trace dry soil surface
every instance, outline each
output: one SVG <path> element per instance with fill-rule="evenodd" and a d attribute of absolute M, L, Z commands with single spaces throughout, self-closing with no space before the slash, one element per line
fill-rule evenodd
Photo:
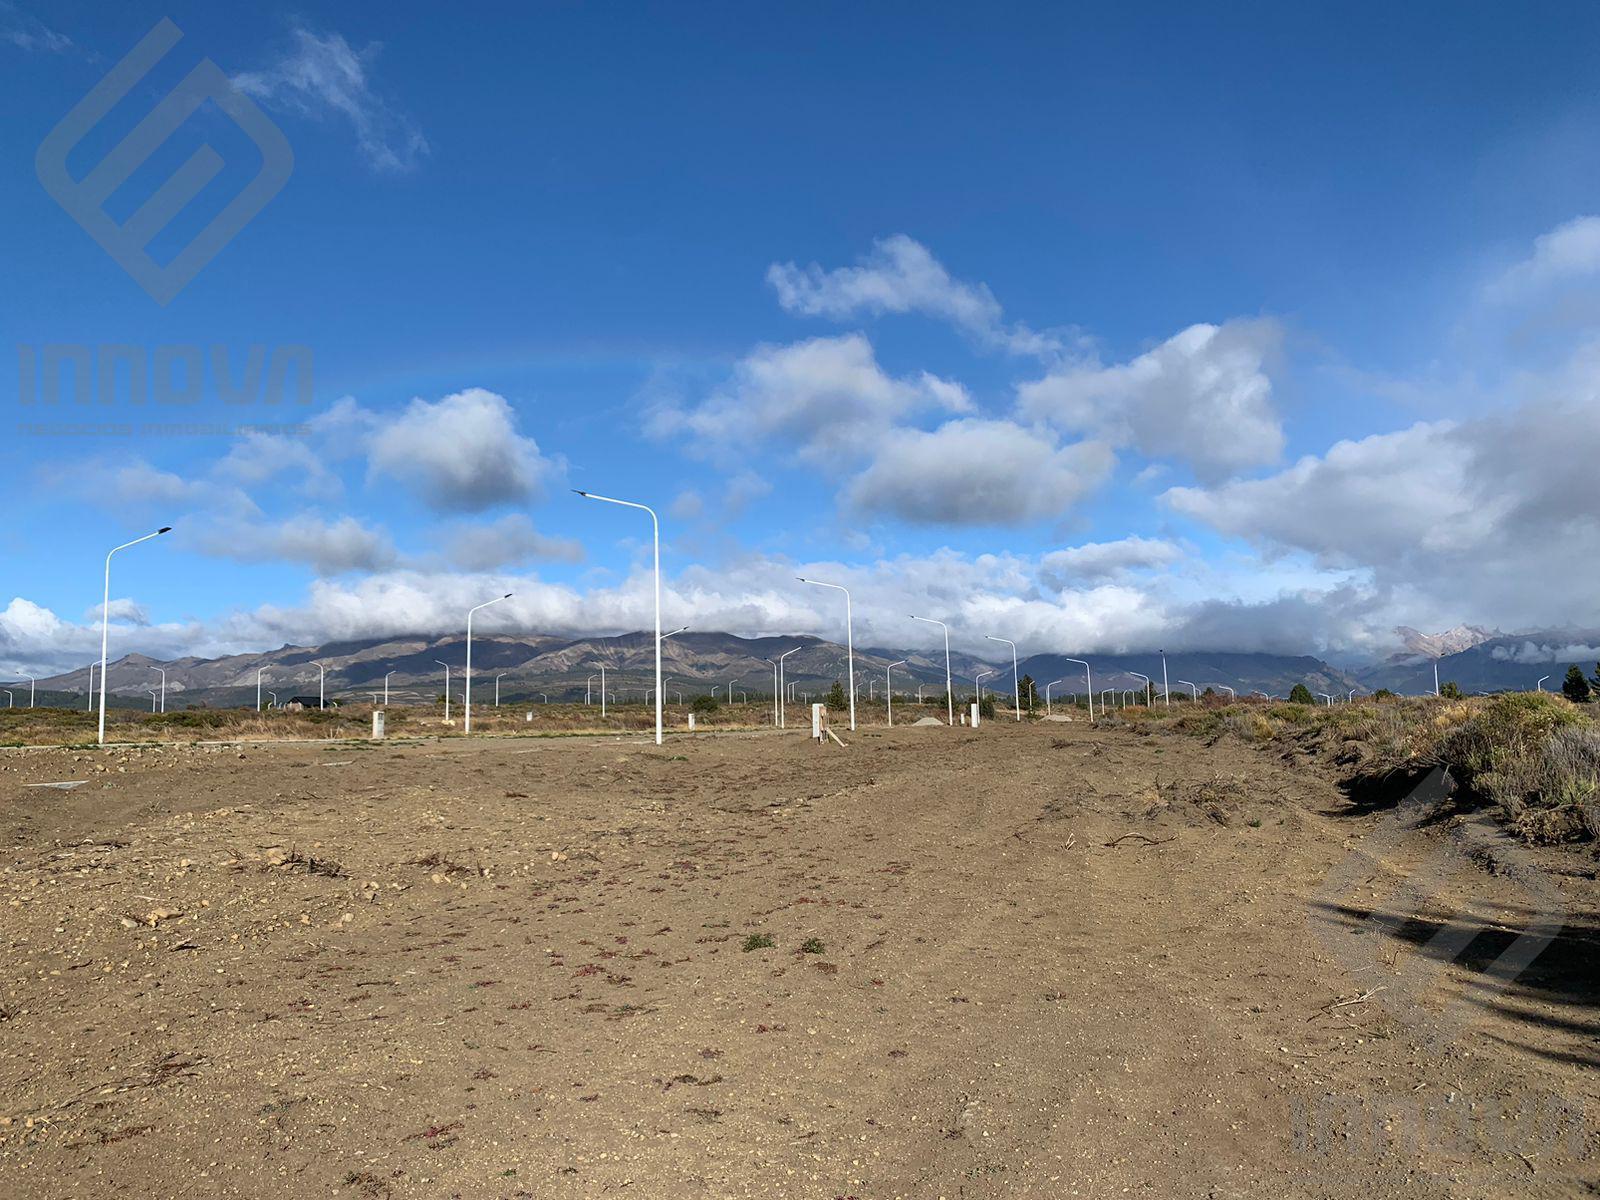
<path fill-rule="evenodd" d="M 860 1197 L 1451 1197 L 1588 1195 L 1596 1191 L 1596 890 L 1592 857 L 1516 848 L 1486 828 L 1415 827 L 1388 811 L 1357 811 L 1316 766 L 1230 741 L 999 720 L 980 729 L 875 728 L 819 748 L 798 733 L 671 738 L 490 739 L 402 744 L 0 752 L 1 928 L 8 954 L 0 1021 L 0 1197 Z"/>

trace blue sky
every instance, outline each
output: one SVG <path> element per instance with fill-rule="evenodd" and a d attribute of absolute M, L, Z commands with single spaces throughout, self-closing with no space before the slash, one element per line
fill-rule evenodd
<path fill-rule="evenodd" d="M 226 405 L 208 378 L 194 406 L 43 404 L 24 394 L 17 366 L 0 373 L 12 518 L 1 535 L 0 653 L 24 666 L 63 667 L 91 656 L 104 550 L 161 523 L 177 531 L 118 560 L 118 646 L 171 656 L 455 625 L 476 598 L 515 589 L 503 627 L 563 633 L 637 628 L 649 619 L 640 520 L 570 495 L 577 486 L 660 506 L 673 622 L 744 632 L 840 633 L 827 601 L 790 584 L 799 569 L 852 582 L 865 638 L 914 645 L 907 609 L 945 614 L 971 649 L 1007 630 L 1031 651 L 1144 649 L 1157 644 L 1321 652 L 1345 662 L 1385 652 L 1396 625 L 1587 626 L 1600 536 L 1582 498 L 1600 434 L 1592 393 L 1600 259 L 1598 12 L 1573 5 L 972 6 L 535 6 L 477 16 L 424 5 L 158 6 L 0 0 L 2 257 L 11 268 L 0 311 L 14 363 L 46 346 L 224 347 L 236 366 L 255 348 L 310 348 L 312 403 Z M 166 305 L 151 297 L 40 184 L 34 157 L 54 126 L 165 16 L 184 36 L 66 161 L 80 179 L 202 59 L 212 60 L 287 139 L 294 165 L 281 191 Z M 204 106 L 105 205 L 122 222 L 203 143 L 224 160 L 218 178 L 150 243 L 157 260 L 179 251 L 259 170 L 262 155 L 224 113 Z M 1576 587 L 1529 586 L 1570 558 Z M 227 436 L 242 422 L 288 427 L 268 436 Z"/>

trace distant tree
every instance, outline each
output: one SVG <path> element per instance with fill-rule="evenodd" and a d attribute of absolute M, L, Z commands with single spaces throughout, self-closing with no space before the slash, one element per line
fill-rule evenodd
<path fill-rule="evenodd" d="M 1581 669 L 1576 665 L 1571 665 L 1565 677 L 1562 689 L 1563 694 L 1566 698 L 1575 703 L 1587 703 L 1591 699 L 1592 691 L 1589 681 L 1585 677 Z"/>
<path fill-rule="evenodd" d="M 1463 694 L 1460 688 L 1455 682 L 1451 681 L 1443 684 L 1440 688 L 1439 693 L 1440 697 L 1450 699 L 1461 699 Z"/>
<path fill-rule="evenodd" d="M 720 705 L 715 696 L 708 694 L 701 694 L 694 697 L 690 707 L 693 714 L 706 715 L 714 714 L 720 709 Z"/>
<path fill-rule="evenodd" d="M 825 700 L 826 707 L 833 712 L 839 712 L 845 710 L 848 706 L 848 701 L 840 680 L 835 680 L 832 687 L 828 693 Z"/>
<path fill-rule="evenodd" d="M 1289 702 L 1301 704 L 1314 704 L 1314 698 L 1307 686 L 1302 683 L 1296 683 L 1289 694 Z"/>
<path fill-rule="evenodd" d="M 1034 707 L 1037 696 L 1036 684 L 1030 674 L 1024 674 L 1018 682 L 1018 689 L 1021 705 L 1030 712 Z"/>
<path fill-rule="evenodd" d="M 1600 662 L 1597 662 L 1595 673 L 1590 680 L 1591 690 L 1596 694 L 1600 694 Z"/>
<path fill-rule="evenodd" d="M 996 709 L 995 701 L 993 696 L 986 693 L 979 702 L 979 711 L 981 719 L 992 719 L 995 717 Z"/>
<path fill-rule="evenodd" d="M 1201 694 L 1201 699 L 1215 698 L 1217 694 L 1214 688 L 1208 685 Z"/>
<path fill-rule="evenodd" d="M 1377 701 L 1382 701 L 1395 698 L 1396 693 L 1386 688 L 1379 688 L 1373 694 L 1373 699 Z"/>

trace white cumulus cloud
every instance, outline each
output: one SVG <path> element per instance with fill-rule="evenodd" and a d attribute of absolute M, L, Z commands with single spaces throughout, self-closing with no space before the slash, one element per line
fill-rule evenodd
<path fill-rule="evenodd" d="M 1103 483 L 1115 465 L 1114 454 L 1102 443 L 1088 442 L 1059 447 L 1050 434 L 1001 420 L 965 419 L 948 422 L 932 432 L 909 429 L 897 431 L 885 441 L 872 462 L 846 489 L 846 502 L 859 510 L 919 524 L 968 525 L 1010 525 L 1039 520 L 1062 520 L 1076 503 Z"/>
<path fill-rule="evenodd" d="M 1144 455 L 1186 461 L 1202 479 L 1216 480 L 1243 468 L 1277 461 L 1285 445 L 1284 433 L 1273 403 L 1267 364 L 1281 340 L 1280 329 L 1269 320 L 1194 325 L 1127 363 L 1110 366 L 1077 363 L 1019 387 L 1019 410 L 1025 417 L 1049 422 L 1067 431 L 1090 433 L 1120 446 L 1133 446 Z"/>

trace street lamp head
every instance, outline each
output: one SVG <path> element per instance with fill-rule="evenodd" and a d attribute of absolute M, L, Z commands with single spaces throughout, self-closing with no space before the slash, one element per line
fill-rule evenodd
<path fill-rule="evenodd" d="M 172 527 L 168 526 L 169 527 L 162 527 L 157 531 L 158 535 L 165 534 L 171 531 Z"/>
<path fill-rule="evenodd" d="M 579 489 L 571 489 L 574 493 L 587 498 L 590 495 L 587 492 Z"/>

